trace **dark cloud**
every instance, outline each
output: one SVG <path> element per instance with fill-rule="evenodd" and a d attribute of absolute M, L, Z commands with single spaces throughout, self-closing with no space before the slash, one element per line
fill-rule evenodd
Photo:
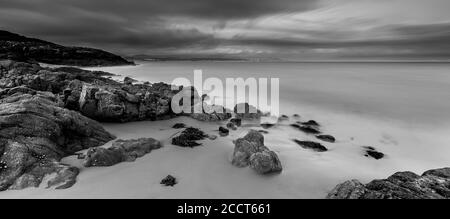
<path fill-rule="evenodd" d="M 96 47 L 124 55 L 162 53 L 213 53 L 216 48 L 232 48 L 234 52 L 243 50 L 241 56 L 261 55 L 261 50 L 271 56 L 314 55 L 320 56 L 323 54 L 349 57 L 376 57 L 380 56 L 391 57 L 437 57 L 450 58 L 450 23 L 412 25 L 383 25 L 363 30 L 369 34 L 358 37 L 362 32 L 351 27 L 353 18 L 335 27 L 329 25 L 322 29 L 309 29 L 303 26 L 305 20 L 294 27 L 277 26 L 270 26 L 266 29 L 255 29 L 253 22 L 259 18 L 269 15 L 283 15 L 317 9 L 320 5 L 317 0 L 115 0 L 0 0 L 0 28 L 29 36 L 67 45 L 79 45 Z M 231 30 L 236 36 L 231 38 L 216 35 L 215 31 L 227 30 L 229 21 L 247 21 L 240 28 Z M 254 31 L 261 34 L 246 34 L 247 30 Z M 257 50 L 259 54 L 250 54 Z M 380 38 L 378 32 L 382 33 Z"/>

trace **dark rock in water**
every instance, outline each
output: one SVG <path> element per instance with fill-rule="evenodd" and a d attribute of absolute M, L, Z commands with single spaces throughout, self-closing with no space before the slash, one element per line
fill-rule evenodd
<path fill-rule="evenodd" d="M 97 49 L 77 47 L 67 47 L 37 39 L 30 38 L 9 32 L 5 31 L 0 31 L 0 59 L 12 59 L 18 61 L 40 62 L 44 63 L 61 65 L 82 66 L 102 66 L 125 65 L 135 64 L 130 62 L 119 56 Z"/>
<path fill-rule="evenodd" d="M 232 130 L 237 130 L 237 128 L 235 124 L 230 122 L 228 123 L 227 123 L 226 127 Z"/>
<path fill-rule="evenodd" d="M 263 134 L 269 134 L 269 132 L 265 130 L 259 130 L 257 131 Z"/>
<path fill-rule="evenodd" d="M 242 124 L 242 119 L 234 118 L 233 117 L 230 121 L 231 124 L 232 122 L 235 126 L 240 127 Z"/>
<path fill-rule="evenodd" d="M 0 152 L 4 152 L 0 155 L 0 162 L 5 164 L 7 168 L 0 172 L 0 190 L 4 190 L 16 182 L 16 180 L 25 173 L 30 170 L 29 167 L 45 159 L 52 160 L 60 160 L 62 157 L 70 155 L 80 150 L 102 145 L 115 138 L 110 133 L 106 132 L 100 124 L 93 120 L 89 119 L 77 112 L 60 107 L 56 96 L 48 92 L 32 91 L 25 89 L 6 89 L 8 94 L 4 95 L 0 94 Z"/>
<path fill-rule="evenodd" d="M 219 127 L 219 135 L 223 137 L 230 135 L 229 134 L 229 129 L 223 127 Z"/>
<path fill-rule="evenodd" d="M 87 152 L 86 157 L 83 163 L 84 167 L 101 166 L 112 166 L 119 163 L 127 161 L 128 162 L 134 161 L 137 158 L 141 157 L 155 149 L 158 149 L 162 147 L 161 143 L 155 139 L 149 138 L 139 138 L 141 139 L 127 140 L 118 140 L 114 142 L 110 148 L 90 148 Z"/>
<path fill-rule="evenodd" d="M 377 160 L 382 159 L 385 155 L 382 153 L 377 151 L 374 147 L 368 146 L 362 148 L 366 149 L 365 150 L 365 154 L 366 152 L 365 156 L 367 157 L 371 157 Z"/>
<path fill-rule="evenodd" d="M 317 122 L 313 120 L 310 120 L 307 122 L 302 123 L 303 125 L 308 126 L 320 126 Z"/>
<path fill-rule="evenodd" d="M 336 140 L 333 136 L 329 135 L 319 135 L 315 137 L 323 141 L 331 143 L 335 143 Z"/>
<path fill-rule="evenodd" d="M 291 124 L 291 127 L 295 128 L 307 134 L 319 134 L 321 133 L 317 128 L 310 126 L 301 125 L 297 124 Z"/>
<path fill-rule="evenodd" d="M 186 127 L 187 126 L 183 123 L 176 123 L 175 126 L 174 124 L 172 128 L 177 129 L 181 129 Z"/>
<path fill-rule="evenodd" d="M 298 114 L 294 114 L 293 117 L 296 118 L 300 118 L 300 115 Z"/>
<path fill-rule="evenodd" d="M 181 134 L 173 138 L 172 139 L 172 144 L 177 146 L 186 147 L 194 147 L 199 146 L 202 144 L 195 142 L 201 140 L 202 140 L 208 137 L 204 132 L 196 128 L 188 127 L 190 128 L 185 129 Z"/>
<path fill-rule="evenodd" d="M 127 85 L 131 85 L 136 82 L 138 81 L 134 79 L 129 77 L 125 77 L 124 80 L 124 84 Z"/>
<path fill-rule="evenodd" d="M 338 185 L 328 194 L 327 198 L 330 199 L 446 199 L 450 198 L 450 168 L 444 168 L 440 169 L 432 170 L 427 171 L 420 176 L 411 172 L 398 172 L 394 174 L 386 179 L 379 180 L 375 180 L 365 185 L 356 180 L 348 181 Z"/>
<path fill-rule="evenodd" d="M 264 144 L 264 136 L 257 131 L 251 130 L 245 137 L 237 139 L 238 140 L 234 141 L 235 145 L 233 156 L 232 164 L 239 167 L 244 167 L 249 166 L 257 172 L 261 174 L 277 173 L 282 171 L 282 166 L 280 161 L 276 153 L 268 149 Z"/>
<path fill-rule="evenodd" d="M 324 152 L 328 150 L 326 147 L 319 143 L 310 141 L 302 141 L 294 139 L 293 141 L 302 147 L 306 149 L 311 149 L 318 152 Z"/>
<path fill-rule="evenodd" d="M 247 103 L 240 103 L 235 106 L 233 111 L 236 115 L 236 118 L 244 120 L 251 120 L 260 119 L 263 113 L 256 108 L 257 107 L 252 106 Z"/>
<path fill-rule="evenodd" d="M 261 126 L 262 127 L 265 129 L 268 129 L 274 127 L 275 125 L 276 124 L 268 123 L 262 123 L 260 124 Z"/>
<path fill-rule="evenodd" d="M 164 185 L 167 186 L 175 186 L 173 185 L 177 184 L 176 178 L 170 175 L 169 175 L 163 179 L 163 180 L 159 183 Z"/>

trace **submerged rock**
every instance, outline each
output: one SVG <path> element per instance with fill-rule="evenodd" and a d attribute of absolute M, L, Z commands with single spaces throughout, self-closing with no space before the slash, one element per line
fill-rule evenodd
<path fill-rule="evenodd" d="M 319 130 L 315 127 L 303 125 L 295 124 L 291 124 L 291 128 L 292 127 L 301 131 L 307 134 L 319 134 L 321 133 L 320 130 Z"/>
<path fill-rule="evenodd" d="M 177 129 L 181 129 L 186 127 L 187 126 L 183 123 L 176 123 L 176 124 L 172 126 L 172 128 Z"/>
<path fill-rule="evenodd" d="M 369 146 L 364 146 L 366 147 L 363 147 L 365 151 L 365 156 L 367 157 L 371 157 L 377 160 L 384 158 L 385 154 L 378 151 L 373 147 Z"/>
<path fill-rule="evenodd" d="M 176 178 L 170 175 L 169 175 L 163 179 L 161 179 L 163 180 L 159 183 L 164 185 L 167 186 L 173 186 L 177 184 L 177 182 Z"/>
<path fill-rule="evenodd" d="M 194 147 L 202 145 L 196 141 L 202 140 L 208 137 L 204 132 L 199 129 L 190 127 L 181 132 L 181 134 L 173 138 L 172 139 L 172 144 L 177 146 L 186 147 Z"/>
<path fill-rule="evenodd" d="M 223 127 L 219 127 L 219 135 L 222 137 L 228 136 L 229 134 L 229 130 L 228 129 Z"/>
<path fill-rule="evenodd" d="M 271 123 L 262 123 L 260 124 L 262 128 L 267 129 L 271 128 L 275 126 L 275 124 Z"/>
<path fill-rule="evenodd" d="M 333 136 L 329 135 L 317 135 L 316 138 L 326 142 L 333 143 L 335 143 L 336 139 Z"/>
<path fill-rule="evenodd" d="M 269 150 L 264 144 L 264 136 L 257 131 L 251 130 L 247 135 L 242 138 L 237 139 L 235 142 L 235 146 L 233 154 L 232 164 L 239 167 L 244 167 L 249 166 L 257 172 L 261 174 L 264 174 L 280 172 L 282 171 L 282 166 L 280 161 L 278 157 L 275 152 Z"/>
<path fill-rule="evenodd" d="M 443 168 L 427 171 L 420 176 L 411 172 L 398 172 L 385 179 L 379 180 L 375 180 L 365 185 L 356 180 L 348 181 L 338 185 L 328 194 L 327 198 L 330 199 L 446 199 L 450 198 L 450 168 Z"/>
<path fill-rule="evenodd" d="M 328 150 L 326 147 L 319 143 L 310 141 L 302 141 L 294 139 L 293 141 L 302 147 L 306 149 L 310 149 L 315 151 L 318 152 L 324 152 Z"/>
<path fill-rule="evenodd" d="M 101 166 L 111 166 L 125 161 L 130 162 L 134 161 L 138 158 L 143 156 L 149 153 L 153 150 L 163 147 L 159 141 L 152 138 L 139 138 L 141 139 L 125 140 L 118 140 L 114 142 L 110 148 L 90 148 L 87 152 L 86 157 L 83 163 L 84 167 Z"/>

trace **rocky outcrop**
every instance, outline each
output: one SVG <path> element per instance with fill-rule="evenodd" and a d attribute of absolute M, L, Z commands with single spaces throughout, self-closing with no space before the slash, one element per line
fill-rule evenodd
<path fill-rule="evenodd" d="M 450 198 L 450 168 L 443 168 L 426 171 L 420 176 L 411 172 L 398 172 L 394 174 L 386 179 L 379 180 L 375 180 L 365 185 L 357 180 L 351 180 L 338 185 L 328 194 L 327 198 L 330 199 L 446 199 Z"/>
<path fill-rule="evenodd" d="M 105 131 L 99 123 L 84 116 L 77 112 L 66 109 L 61 107 L 57 97 L 53 93 L 37 91 L 24 87 L 17 87 L 15 88 L 5 89 L 0 92 L 0 151 L 2 155 L 0 161 L 4 165 L 0 172 L 0 190 L 6 189 L 11 185 L 15 184 L 16 180 L 24 174 L 31 171 L 33 176 L 33 165 L 42 162 L 57 161 L 64 156 L 72 154 L 77 151 L 102 145 L 115 137 Z"/>
<path fill-rule="evenodd" d="M 125 65 L 135 64 L 130 62 L 119 56 L 97 49 L 77 47 L 67 47 L 41 40 L 26 37 L 5 31 L 0 31 L 0 59 L 11 59 L 19 61 L 38 62 L 61 65 L 84 66 L 102 66 Z"/>
<path fill-rule="evenodd" d="M 158 149 L 162 147 L 162 145 L 159 141 L 152 138 L 139 138 L 141 139 L 127 140 L 118 140 L 114 142 L 110 148 L 90 148 L 87 152 L 86 157 L 83 163 L 84 167 L 101 166 L 112 166 L 119 163 L 124 162 L 130 162 L 134 161 L 138 158 L 143 156 L 149 153 L 153 150 Z"/>
<path fill-rule="evenodd" d="M 248 166 L 257 172 L 261 174 L 277 173 L 282 171 L 282 166 L 280 161 L 276 153 L 268 149 L 264 144 L 264 136 L 257 131 L 251 130 L 247 135 L 242 138 L 237 139 L 235 142 L 235 146 L 232 160 L 232 164 L 238 167 L 244 167 Z"/>

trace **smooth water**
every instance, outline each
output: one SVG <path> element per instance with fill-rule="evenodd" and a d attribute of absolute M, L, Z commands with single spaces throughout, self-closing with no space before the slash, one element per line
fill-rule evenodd
<path fill-rule="evenodd" d="M 349 114 L 380 119 L 397 121 L 409 126 L 448 126 L 450 122 L 450 63 L 259 63 L 237 62 L 142 62 L 136 66 L 132 66 L 97 68 L 97 69 L 135 78 L 143 81 L 171 83 L 176 77 L 183 77 L 193 80 L 193 70 L 199 69 L 203 70 L 203 78 L 213 77 L 222 78 L 276 78 L 280 78 L 280 110 L 282 114 L 302 114 L 304 110 L 309 111 L 317 110 L 327 112 Z"/>

